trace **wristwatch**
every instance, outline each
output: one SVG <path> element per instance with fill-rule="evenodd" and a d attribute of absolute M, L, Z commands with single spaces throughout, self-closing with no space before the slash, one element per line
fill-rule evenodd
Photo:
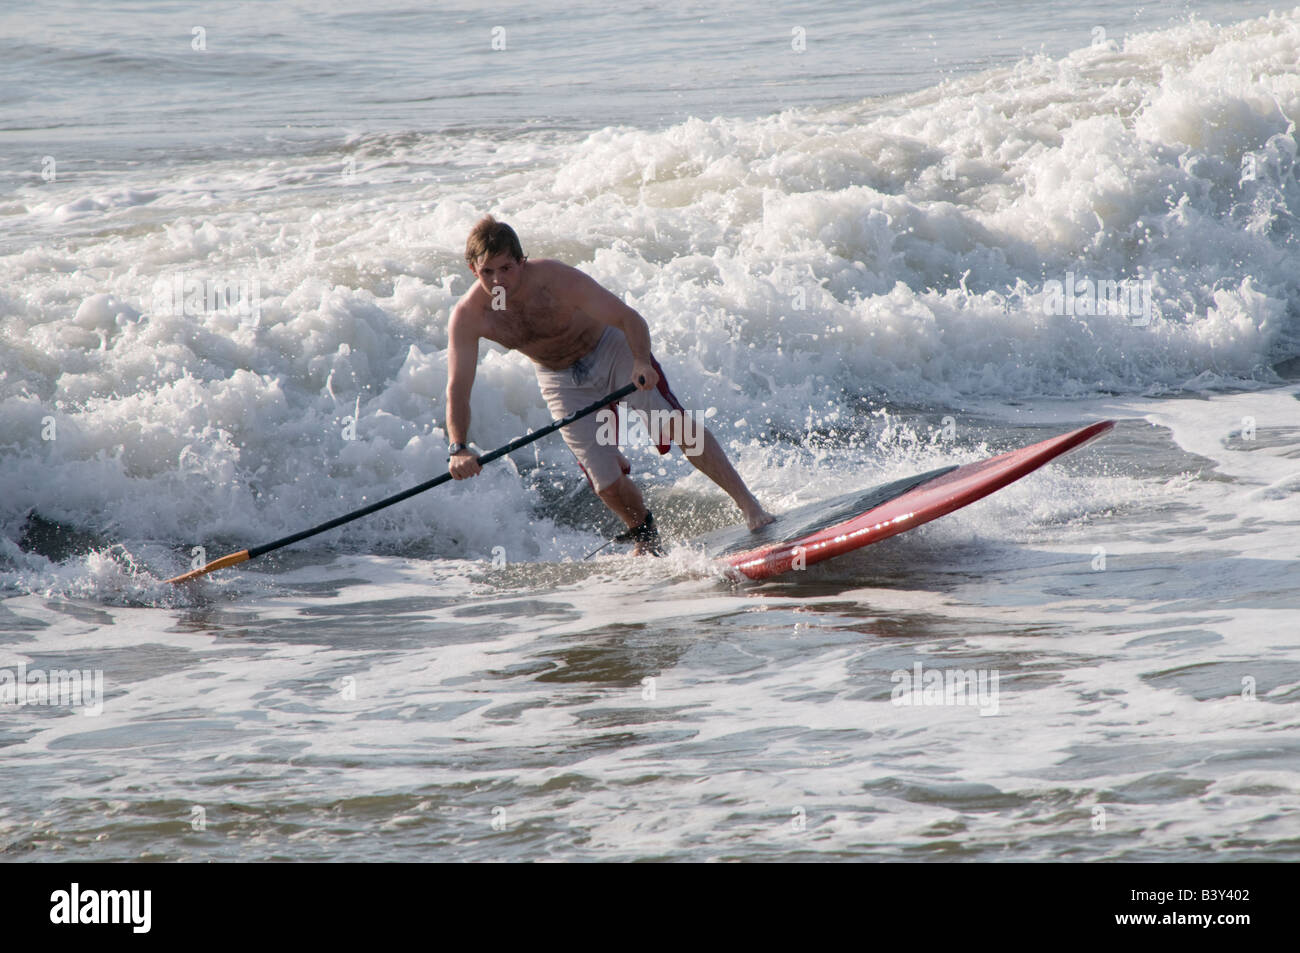
<path fill-rule="evenodd" d="M 453 443 L 449 445 L 448 458 L 450 460 L 452 456 L 465 452 L 472 452 L 466 444 L 460 443 Z"/>

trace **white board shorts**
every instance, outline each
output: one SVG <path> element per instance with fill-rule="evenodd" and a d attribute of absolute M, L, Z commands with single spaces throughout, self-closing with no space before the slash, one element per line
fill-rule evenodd
<path fill-rule="evenodd" d="M 607 326 L 595 348 L 568 368 L 555 371 L 537 365 L 536 372 L 541 392 L 554 420 L 567 416 L 631 382 L 634 360 L 623 331 Z M 562 428 L 561 433 L 595 491 L 599 492 L 614 484 L 629 471 L 616 442 L 608 439 L 612 429 L 608 416 L 602 410 Z M 647 411 L 658 410 L 661 423 L 665 411 L 683 411 L 682 406 L 670 390 L 662 369 L 651 355 L 651 364 L 659 375 L 658 388 L 636 391 L 624 399 L 624 403 L 639 414 L 660 454 L 667 454 L 672 447 L 667 434 L 651 432 Z M 616 416 L 619 412 L 619 405 L 611 403 L 610 408 Z"/>

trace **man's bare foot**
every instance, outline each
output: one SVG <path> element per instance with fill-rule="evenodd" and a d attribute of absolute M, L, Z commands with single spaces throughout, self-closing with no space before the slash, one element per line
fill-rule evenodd
<path fill-rule="evenodd" d="M 748 529 L 752 532 L 757 530 L 773 522 L 777 518 L 769 513 L 760 506 L 756 504 L 756 509 L 744 511 L 744 516 Z"/>

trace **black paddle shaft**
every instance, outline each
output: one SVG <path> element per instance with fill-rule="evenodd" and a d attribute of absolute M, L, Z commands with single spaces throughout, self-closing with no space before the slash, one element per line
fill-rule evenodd
<path fill-rule="evenodd" d="M 248 558 L 251 559 L 329 530 L 397 503 L 449 481 L 453 478 L 449 472 L 426 482 L 317 526 L 248 550 Z M 628 384 L 603 398 L 577 411 L 542 428 L 519 437 L 504 446 L 478 457 L 477 461 L 482 466 L 537 440 L 630 395 L 637 389 L 635 384 Z"/>

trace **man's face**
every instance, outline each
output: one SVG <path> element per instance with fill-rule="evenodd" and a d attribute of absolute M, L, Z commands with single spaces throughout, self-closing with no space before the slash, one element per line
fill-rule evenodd
<path fill-rule="evenodd" d="M 523 262 L 517 260 L 511 256 L 509 252 L 503 252 L 494 256 L 482 259 L 473 271 L 486 292 L 491 296 L 497 288 L 503 289 L 507 298 L 519 287 L 522 278 Z"/>

